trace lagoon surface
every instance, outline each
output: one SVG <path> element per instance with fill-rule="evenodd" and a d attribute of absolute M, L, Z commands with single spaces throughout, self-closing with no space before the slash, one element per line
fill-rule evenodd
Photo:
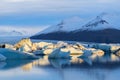
<path fill-rule="evenodd" d="M 111 57 L 111 54 L 108 54 L 103 57 L 93 61 L 91 59 L 87 58 L 80 58 L 62 59 L 48 59 L 48 56 L 40 56 L 40 58 L 35 60 L 11 60 L 3 62 L 0 62 L 0 80 L 118 80 L 120 75 L 120 63 L 119 59 L 114 59 L 114 57 Z M 7 42 L 8 43 L 14 43 L 20 39 L 21 38 L 12 38 L 10 39 L 6 38 L 0 38 L 1 43 Z"/>
<path fill-rule="evenodd" d="M 120 75 L 120 66 L 119 61 L 117 62 L 107 62 L 109 63 L 104 62 L 104 61 L 100 63 L 98 62 L 93 62 L 92 64 L 91 60 L 87 61 L 88 60 L 76 59 L 69 60 L 63 59 L 48 59 L 47 56 L 41 56 L 41 58 L 37 60 L 13 60 L 4 62 L 0 62 L 0 79 L 3 80 L 75 80 L 73 79 L 78 80 L 118 80 Z"/>

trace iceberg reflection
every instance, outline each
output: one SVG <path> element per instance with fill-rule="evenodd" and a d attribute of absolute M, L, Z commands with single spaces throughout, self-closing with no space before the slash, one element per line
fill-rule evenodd
<path fill-rule="evenodd" d="M 15 80 L 21 80 L 21 76 L 22 77 L 26 80 L 60 80 L 74 80 L 72 79 L 81 80 L 79 79 L 86 80 L 118 80 L 120 69 L 119 59 L 116 55 L 112 54 L 110 55 L 106 55 L 103 57 L 97 57 L 97 58 L 93 60 L 90 56 L 90 58 L 76 58 L 72 57 L 71 59 L 48 59 L 48 56 L 43 56 L 39 59 L 35 60 L 20 60 L 12 61 L 14 60 L 4 62 L 0 62 L 0 76 L 2 80 L 9 80 L 9 77 L 14 77 Z M 14 76 L 10 74 L 13 73 L 14 73 Z M 1 76 L 7 76 L 6 78 Z M 5 75 L 8 74 L 9 72 L 9 75 Z"/>
<path fill-rule="evenodd" d="M 16 68 L 21 67 L 26 64 L 30 63 L 34 60 L 12 60 L 8 61 L 8 60 L 4 62 L 0 62 L 0 70 L 7 70 Z"/>

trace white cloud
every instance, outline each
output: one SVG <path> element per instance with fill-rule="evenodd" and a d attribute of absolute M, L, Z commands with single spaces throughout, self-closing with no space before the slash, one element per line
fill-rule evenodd
<path fill-rule="evenodd" d="M 101 9 L 105 10 L 104 9 L 108 10 L 109 7 L 109 10 L 117 7 L 115 6 L 119 4 L 119 0 L 1 0 L 0 3 L 0 14 L 2 15 L 9 14 L 24 13 L 22 14 L 27 13 L 33 13 L 48 12 L 66 12 L 70 11 L 69 12 L 79 11 L 83 12 L 81 11 L 92 10 L 96 10 L 94 9 L 98 10 Z M 105 4 L 107 5 L 104 5 Z M 112 5 L 114 6 L 111 6 Z"/>

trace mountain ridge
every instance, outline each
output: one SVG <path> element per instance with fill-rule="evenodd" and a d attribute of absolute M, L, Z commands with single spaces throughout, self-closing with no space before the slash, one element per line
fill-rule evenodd
<path fill-rule="evenodd" d="M 44 31 L 38 34 L 31 37 L 33 39 L 42 39 L 63 40 L 79 41 L 92 42 L 108 43 L 118 43 L 116 42 L 120 43 L 119 35 L 120 33 L 120 27 L 117 27 L 113 26 L 109 21 L 111 20 L 108 18 L 109 19 L 103 18 L 107 16 L 103 16 L 105 15 L 105 13 L 104 15 L 101 16 L 102 15 L 98 16 L 90 21 L 83 25 L 84 21 L 83 23 L 79 23 L 79 21 L 77 22 L 78 21 L 74 21 L 77 23 L 68 23 L 70 22 L 65 23 L 65 21 L 61 22 L 61 23 L 56 25 L 55 29 L 51 29 L 52 28 L 54 27 L 50 27 Z M 79 20 L 78 17 L 77 19 Z M 70 26 L 67 25 L 69 24 Z M 49 30 L 50 28 L 51 30 Z M 71 24 L 73 25 L 70 25 Z"/>
<path fill-rule="evenodd" d="M 17 30 L 6 31 L 2 30 L 4 31 L 0 31 L 0 36 L 24 36 L 26 34 L 24 32 L 16 31 Z"/>

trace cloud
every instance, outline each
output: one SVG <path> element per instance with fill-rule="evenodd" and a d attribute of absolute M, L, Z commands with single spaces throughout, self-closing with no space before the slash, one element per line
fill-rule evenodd
<path fill-rule="evenodd" d="M 35 33 L 47 27 L 46 26 L 46 24 L 52 25 L 50 24 L 56 24 L 56 22 L 60 22 L 59 21 L 69 17 L 75 16 L 79 16 L 87 19 L 92 17 L 92 18 L 98 15 L 102 12 L 106 12 L 111 13 L 111 12 L 120 14 L 120 10 L 118 8 L 120 7 L 119 3 L 120 1 L 118 0 L 0 0 L 0 30 L 7 29 L 15 29 L 19 28 L 19 30 L 23 30 L 24 29 L 30 33 L 31 34 Z M 39 27 L 35 25 L 37 25 L 45 25 L 45 26 L 41 26 Z M 11 26 L 6 26 L 9 25 Z M 18 25 L 20 26 L 15 26 Z"/>
<path fill-rule="evenodd" d="M 0 14 L 2 15 L 15 14 L 22 14 L 37 13 L 43 13 L 43 14 L 47 12 L 59 12 L 57 13 L 62 12 L 75 12 L 73 11 L 78 12 L 78 11 L 81 12 L 87 12 L 85 11 L 89 12 L 88 11 L 90 12 L 90 10 L 95 10 L 95 11 L 100 9 L 101 10 L 108 10 L 112 9 L 111 10 L 116 8 L 119 6 L 115 6 L 119 4 L 119 0 L 1 0 L 0 3 L 0 12 L 1 10 Z M 112 5 L 114 6 L 111 6 Z"/>

